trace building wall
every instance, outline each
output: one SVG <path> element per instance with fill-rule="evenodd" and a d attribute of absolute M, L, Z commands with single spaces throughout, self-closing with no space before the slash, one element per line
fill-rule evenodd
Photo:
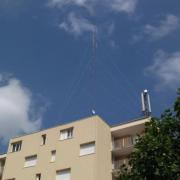
<path fill-rule="evenodd" d="M 6 159 L 6 154 L 2 154 L 4 155 L 0 155 L 0 180 L 2 180 L 3 170 L 4 172 L 4 167 Z"/>
<path fill-rule="evenodd" d="M 111 138 L 111 134 L 109 125 L 108 125 L 102 121 L 97 121 L 97 157 L 97 168 L 96 166 L 98 180 L 112 180 L 112 170 L 111 153 L 111 145 L 112 147 Z"/>
<path fill-rule="evenodd" d="M 111 170 L 109 163 L 111 161 L 110 148 L 110 129 L 106 123 L 102 121 L 99 117 L 95 116 L 93 117 L 71 123 L 53 128 L 36 133 L 13 139 L 10 142 L 9 149 L 7 155 L 5 167 L 3 176 L 3 180 L 14 178 L 18 180 L 34 180 L 37 173 L 42 173 L 42 180 L 51 180 L 55 179 L 56 171 L 68 168 L 71 168 L 71 180 L 111 180 L 110 175 Z M 79 157 L 80 148 L 80 144 L 86 143 L 96 141 L 96 153 L 89 155 Z M 70 127 L 74 127 L 73 138 L 66 140 L 59 140 L 60 130 L 62 130 Z M 37 165 L 33 167 L 24 168 L 25 157 L 29 156 L 37 154 Z M 21 151 L 10 153 L 11 143 L 22 140 L 22 147 Z M 42 146 L 40 145 L 41 139 L 41 135 L 47 134 L 46 145 Z M 56 161 L 52 163 L 51 161 L 50 163 L 51 153 L 52 150 L 56 150 Z"/>
<path fill-rule="evenodd" d="M 41 173 L 42 177 L 42 180 L 55 180 L 56 172 L 57 171 L 71 168 L 71 180 L 112 180 L 112 175 L 114 176 L 116 173 L 116 169 L 112 169 L 112 157 L 118 160 L 127 155 L 134 149 L 131 146 L 131 151 L 127 150 L 130 148 L 115 149 L 112 145 L 112 140 L 116 138 L 120 138 L 124 137 L 128 135 L 135 135 L 144 131 L 144 124 L 150 119 L 141 119 L 123 124 L 113 127 L 111 127 L 97 115 L 92 117 L 88 118 L 63 125 L 59 126 L 35 133 L 12 139 L 9 144 L 9 148 L 6 157 L 6 161 L 3 174 L 2 180 L 6 180 L 14 178 L 17 180 L 36 180 L 36 174 Z M 95 153 L 88 155 L 80 156 L 80 145 L 89 142 L 95 142 Z M 25 157 L 32 155 L 37 155 L 37 165 L 33 167 L 24 168 Z M 65 140 L 59 140 L 60 136 L 60 131 L 72 127 L 74 128 L 73 133 L 73 138 Z M 11 143 L 18 141 L 22 141 L 22 146 L 21 151 L 17 152 L 11 152 Z M 56 150 L 56 162 L 50 162 L 51 158 L 51 151 Z M 46 144 L 42 146 L 41 143 L 41 136 L 46 134 Z"/>

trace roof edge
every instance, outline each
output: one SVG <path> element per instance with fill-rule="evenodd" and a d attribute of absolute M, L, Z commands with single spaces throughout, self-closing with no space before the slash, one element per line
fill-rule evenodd
<path fill-rule="evenodd" d="M 134 122 L 143 120 L 148 119 L 150 118 L 151 120 L 151 116 L 147 117 L 142 117 L 132 120 L 122 122 L 118 124 L 113 125 L 109 126 L 112 128 L 126 124 Z"/>
<path fill-rule="evenodd" d="M 51 127 L 42 129 L 40 129 L 31 133 L 23 133 L 25 134 L 15 136 L 9 139 L 11 140 L 22 137 L 38 133 L 42 131 L 44 131 L 56 128 L 60 126 L 62 126 L 66 125 L 80 121 L 82 121 L 92 118 L 97 117 L 106 123 L 107 125 L 111 127 L 105 120 L 102 119 L 104 118 L 102 118 L 98 115 L 92 115 L 94 116 L 89 116 L 79 119 L 68 122 L 66 122 L 61 124 L 55 125 Z"/>
<path fill-rule="evenodd" d="M 6 158 L 7 154 L 8 153 L 2 153 L 4 154 L 0 154 L 0 159 L 2 159 Z"/>

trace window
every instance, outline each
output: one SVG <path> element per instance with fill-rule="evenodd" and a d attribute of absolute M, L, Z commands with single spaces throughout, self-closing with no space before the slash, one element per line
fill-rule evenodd
<path fill-rule="evenodd" d="M 31 167 L 36 165 L 37 163 L 37 155 L 32 155 L 34 156 L 29 156 L 25 158 L 25 162 L 24 167 Z"/>
<path fill-rule="evenodd" d="M 126 136 L 128 137 L 124 137 L 124 148 L 125 148 L 129 147 L 133 145 L 133 136 Z"/>
<path fill-rule="evenodd" d="M 69 139 L 73 137 L 73 128 L 68 128 L 70 129 L 67 129 L 60 131 L 60 140 L 62 140 Z"/>
<path fill-rule="evenodd" d="M 45 145 L 46 141 L 46 134 L 45 134 L 41 136 L 41 145 Z"/>
<path fill-rule="evenodd" d="M 36 174 L 36 180 L 41 180 L 41 174 L 39 173 L 40 174 Z"/>
<path fill-rule="evenodd" d="M 54 151 L 51 151 L 51 161 L 49 162 L 55 162 L 56 158 L 56 150 L 52 150 Z"/>
<path fill-rule="evenodd" d="M 18 141 L 20 142 L 15 142 L 11 144 L 11 152 L 17 152 L 21 150 L 22 142 L 23 141 Z"/>
<path fill-rule="evenodd" d="M 80 145 L 80 156 L 87 155 L 94 153 L 95 153 L 95 142 L 90 142 L 92 143 L 88 143 Z"/>
<path fill-rule="evenodd" d="M 56 180 L 70 180 L 71 170 L 69 169 L 64 169 L 66 170 L 61 170 L 56 172 Z"/>
<path fill-rule="evenodd" d="M 137 135 L 133 135 L 135 136 L 132 136 L 133 145 L 135 145 L 138 140 L 138 136 Z"/>

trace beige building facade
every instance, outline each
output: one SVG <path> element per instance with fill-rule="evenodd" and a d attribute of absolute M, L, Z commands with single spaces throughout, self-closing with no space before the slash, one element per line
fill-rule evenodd
<path fill-rule="evenodd" d="M 54 127 L 49 129 L 18 137 L 11 139 L 9 145 L 7 154 L 0 155 L 0 180 L 114 180 L 117 174 L 117 170 L 123 163 L 127 163 L 127 157 L 132 152 L 136 137 L 137 134 L 141 134 L 144 132 L 145 122 L 149 121 L 149 118 L 132 121 L 112 127 L 98 116 L 94 116 L 87 118 L 70 123 Z"/>

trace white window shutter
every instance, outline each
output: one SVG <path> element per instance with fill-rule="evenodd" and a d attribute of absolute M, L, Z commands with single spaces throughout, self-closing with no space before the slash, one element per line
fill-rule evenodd
<path fill-rule="evenodd" d="M 67 170 L 58 171 L 56 175 L 56 180 L 70 180 L 70 170 L 69 169 Z"/>
<path fill-rule="evenodd" d="M 25 159 L 25 163 L 24 167 L 28 167 L 35 166 L 37 162 L 37 156 L 29 156 L 31 157 L 26 157 Z"/>
<path fill-rule="evenodd" d="M 91 154 L 95 152 L 95 142 L 92 143 L 84 144 L 80 146 L 80 156 Z"/>
<path fill-rule="evenodd" d="M 68 132 L 66 131 L 61 131 L 60 134 L 60 140 L 68 139 L 67 138 L 68 136 Z"/>

